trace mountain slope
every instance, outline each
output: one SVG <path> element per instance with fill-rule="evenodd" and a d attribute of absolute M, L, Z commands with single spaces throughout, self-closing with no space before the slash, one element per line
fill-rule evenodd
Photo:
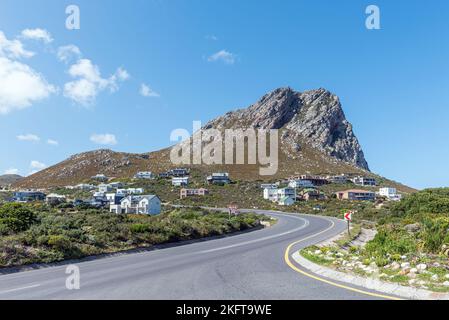
<path fill-rule="evenodd" d="M 191 165 L 193 173 L 200 176 L 211 172 L 223 170 L 228 171 L 233 179 L 252 181 L 259 180 L 272 181 L 296 174 L 360 174 L 371 175 L 361 147 L 352 130 L 352 126 L 346 119 L 337 96 L 324 89 L 313 90 L 301 93 L 288 88 L 281 88 L 270 92 L 250 107 L 230 112 L 207 123 L 203 129 L 247 128 L 276 129 L 280 131 L 279 169 L 274 176 L 259 176 L 259 165 Z M 24 179 L 15 184 L 16 187 L 45 187 L 71 185 L 87 181 L 92 176 L 98 173 L 117 178 L 130 178 L 138 171 L 150 171 L 158 173 L 177 166 L 170 162 L 170 147 L 159 151 L 142 154 L 119 153 L 108 150 L 99 150 L 79 154 Z M 413 190 L 404 186 L 392 184 L 407 192 Z"/>
<path fill-rule="evenodd" d="M 6 174 L 4 175 L 0 175 L 0 186 L 8 186 L 14 183 L 19 181 L 19 180 L 23 179 L 23 177 L 19 175 L 13 174 Z"/>
<path fill-rule="evenodd" d="M 352 126 L 346 119 L 337 96 L 324 89 L 313 90 L 302 93 L 294 91 L 290 88 L 279 88 L 264 96 L 255 104 L 246 109 L 231 112 L 208 123 L 205 128 L 245 128 L 284 129 L 282 139 L 285 145 L 290 147 L 288 151 L 298 151 L 301 146 L 301 142 L 309 145 L 329 156 L 349 163 L 366 170 L 369 170 L 368 164 L 365 158 L 361 147 L 352 130 Z"/>

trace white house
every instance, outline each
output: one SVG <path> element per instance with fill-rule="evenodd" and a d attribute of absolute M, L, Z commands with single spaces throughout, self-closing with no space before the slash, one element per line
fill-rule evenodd
<path fill-rule="evenodd" d="M 154 176 L 152 172 L 137 172 L 135 176 L 133 177 L 136 179 L 147 179 L 149 180 L 154 178 Z"/>
<path fill-rule="evenodd" d="M 290 180 L 288 186 L 291 188 L 313 188 L 314 186 L 315 185 L 311 182 L 313 181 L 307 180 L 296 179 L 294 180 Z"/>
<path fill-rule="evenodd" d="M 75 188 L 81 190 L 85 191 L 89 191 L 95 189 L 95 186 L 91 184 L 79 184 L 75 186 Z"/>
<path fill-rule="evenodd" d="M 107 193 L 113 190 L 113 189 L 110 185 L 106 184 L 100 184 L 98 187 L 98 192 Z"/>
<path fill-rule="evenodd" d="M 116 193 L 119 195 L 137 195 L 145 193 L 143 188 L 129 188 L 127 189 L 117 189 Z"/>
<path fill-rule="evenodd" d="M 361 186 L 376 186 L 376 181 L 374 178 L 358 176 L 350 180 L 356 185 Z"/>
<path fill-rule="evenodd" d="M 291 197 L 292 199 L 296 199 L 296 192 L 295 188 L 280 188 L 282 189 L 278 189 L 277 192 L 278 199 L 280 199 L 284 197 Z"/>
<path fill-rule="evenodd" d="M 189 183 L 189 177 L 185 176 L 186 177 L 172 177 L 172 185 L 175 186 L 187 186 Z"/>
<path fill-rule="evenodd" d="M 122 199 L 119 205 L 110 205 L 110 212 L 120 214 L 138 214 L 157 215 L 161 213 L 161 201 L 159 197 L 155 195 L 146 195 L 134 196 L 130 195 Z"/>
<path fill-rule="evenodd" d="M 381 196 L 385 197 L 390 200 L 397 201 L 401 200 L 402 196 L 403 195 L 398 194 L 396 188 L 385 187 L 379 189 L 378 195 Z"/>
<path fill-rule="evenodd" d="M 275 184 L 261 184 L 260 187 L 261 189 L 265 189 L 270 188 L 268 189 L 273 189 L 278 187 L 278 184 L 274 183 Z"/>
<path fill-rule="evenodd" d="M 277 201 L 277 195 L 278 189 L 276 188 L 265 188 L 263 192 L 263 195 L 264 199 L 272 201 Z"/>
<path fill-rule="evenodd" d="M 124 184 L 121 182 L 112 182 L 108 184 L 110 187 L 114 189 L 123 188 Z"/>
<path fill-rule="evenodd" d="M 117 205 L 120 204 L 121 200 L 125 197 L 125 195 L 113 193 L 108 193 L 104 196 L 106 196 L 106 200 L 110 203 L 108 204 L 115 205 L 113 204 Z"/>
<path fill-rule="evenodd" d="M 278 200 L 278 204 L 282 206 L 289 206 L 294 204 L 295 200 L 293 198 L 289 197 L 283 197 Z"/>
<path fill-rule="evenodd" d="M 103 174 L 98 174 L 96 175 L 91 177 L 92 180 L 95 180 L 105 182 L 109 180 L 109 178 Z"/>

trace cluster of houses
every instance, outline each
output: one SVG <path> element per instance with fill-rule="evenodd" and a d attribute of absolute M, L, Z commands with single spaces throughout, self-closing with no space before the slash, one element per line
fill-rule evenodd
<path fill-rule="evenodd" d="M 275 202 L 280 205 L 291 205 L 298 201 L 323 200 L 327 199 L 325 193 L 319 190 L 318 187 L 328 184 L 344 184 L 351 183 L 357 186 L 368 187 L 374 187 L 377 183 L 375 179 L 371 177 L 356 176 L 351 178 L 345 175 L 327 176 L 326 177 L 310 175 L 301 175 L 288 178 L 286 180 L 272 184 L 262 184 L 261 187 L 263 190 L 263 198 L 270 201 Z M 379 197 L 392 201 L 397 201 L 401 200 L 401 195 L 397 193 L 396 188 L 380 188 L 378 192 L 360 189 L 352 189 L 335 192 L 334 196 L 339 200 L 360 201 L 374 201 Z M 287 184 L 287 187 L 280 188 L 280 184 Z"/>
<path fill-rule="evenodd" d="M 82 200 L 78 199 L 71 201 L 75 206 L 83 205 L 87 205 L 98 208 L 109 208 L 109 212 L 120 214 L 146 214 L 153 215 L 161 213 L 161 201 L 159 197 L 155 195 L 145 195 L 144 188 L 126 188 L 122 182 L 108 182 L 111 178 L 103 174 L 98 174 L 90 178 L 94 184 L 84 183 L 73 186 L 66 186 L 65 188 L 71 190 L 89 191 L 92 195 L 89 199 Z M 205 188 L 192 189 L 186 188 L 189 184 L 189 177 L 190 171 L 185 168 L 177 168 L 155 175 L 151 172 L 145 171 L 135 173 L 134 179 L 142 179 L 151 180 L 158 177 L 165 179 L 171 178 L 171 185 L 178 187 L 184 187 L 180 189 L 180 198 L 183 199 L 192 196 L 204 196 L 209 194 L 209 190 Z M 29 190 L 24 190 L 15 192 L 11 201 L 20 202 L 27 202 L 44 201 L 51 205 L 56 205 L 68 202 L 66 196 L 53 193 L 46 195 L 43 191 Z M 205 183 L 210 184 L 223 185 L 231 183 L 231 181 L 228 173 L 213 173 L 205 178 Z"/>

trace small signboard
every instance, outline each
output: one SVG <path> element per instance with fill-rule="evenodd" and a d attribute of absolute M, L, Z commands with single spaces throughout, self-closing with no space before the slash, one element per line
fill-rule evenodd
<path fill-rule="evenodd" d="M 347 211 L 344 215 L 344 219 L 347 221 L 352 221 L 352 217 L 353 211 Z"/>
<path fill-rule="evenodd" d="M 238 210 L 239 209 L 237 204 L 232 203 L 232 205 L 231 203 L 228 207 L 229 211 L 230 214 L 237 215 L 239 213 Z"/>

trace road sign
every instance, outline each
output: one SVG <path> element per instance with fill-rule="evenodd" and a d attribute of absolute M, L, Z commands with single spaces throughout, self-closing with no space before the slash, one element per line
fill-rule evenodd
<path fill-rule="evenodd" d="M 347 211 L 344 215 L 344 219 L 347 221 L 352 221 L 352 217 L 353 211 Z"/>
<path fill-rule="evenodd" d="M 230 204 L 228 207 L 230 216 L 232 214 L 237 215 L 238 213 L 238 206 L 235 204 Z"/>

